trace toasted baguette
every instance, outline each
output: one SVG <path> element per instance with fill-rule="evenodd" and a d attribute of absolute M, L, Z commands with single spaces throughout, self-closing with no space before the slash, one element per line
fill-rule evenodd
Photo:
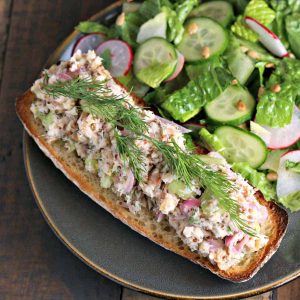
<path fill-rule="evenodd" d="M 220 270 L 217 266 L 212 264 L 207 258 L 201 257 L 196 253 L 192 252 L 180 239 L 176 234 L 174 229 L 169 227 L 166 222 L 157 223 L 150 212 L 145 209 L 136 215 L 132 214 L 125 208 L 120 205 L 121 201 L 118 201 L 118 196 L 106 189 L 101 189 L 98 176 L 85 171 L 83 161 L 77 157 L 75 153 L 67 153 L 61 142 L 57 142 L 50 144 L 44 138 L 45 131 L 39 120 L 34 119 L 33 115 L 30 110 L 31 103 L 34 101 L 35 97 L 33 93 L 29 91 L 17 99 L 16 106 L 17 113 L 26 130 L 35 141 L 40 148 L 66 176 L 70 180 L 82 191 L 86 194 L 98 204 L 131 228 L 164 248 L 174 252 L 209 270 L 222 278 L 235 282 L 240 282 L 248 280 L 255 275 L 260 268 L 264 265 L 278 248 L 286 230 L 288 222 L 288 217 L 285 211 L 274 203 L 265 200 L 259 191 L 256 195 L 258 202 L 267 208 L 269 215 L 268 221 L 264 229 L 264 233 L 269 237 L 269 241 L 266 246 L 259 251 L 249 256 L 239 264 L 226 270 Z"/>

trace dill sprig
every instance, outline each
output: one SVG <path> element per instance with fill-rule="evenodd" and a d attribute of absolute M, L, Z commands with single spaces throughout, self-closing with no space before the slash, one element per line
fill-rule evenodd
<path fill-rule="evenodd" d="M 116 141 L 118 151 L 123 159 L 128 160 L 129 165 L 135 177 L 139 181 L 143 181 L 142 174 L 145 166 L 144 164 L 145 158 L 141 150 L 135 143 L 136 139 L 143 138 L 151 142 L 163 156 L 167 164 L 176 174 L 178 178 L 182 180 L 189 186 L 195 181 L 209 190 L 216 199 L 218 199 L 220 208 L 229 213 L 231 219 L 241 230 L 250 235 L 255 235 L 255 232 L 240 215 L 240 207 L 236 200 L 232 199 L 229 194 L 235 189 L 231 182 L 223 175 L 219 172 L 215 172 L 196 155 L 188 153 L 181 149 L 173 138 L 169 144 L 155 139 L 146 134 L 148 130 L 148 126 L 141 116 L 141 110 L 126 101 L 126 97 L 113 95 L 107 86 L 105 81 L 101 81 L 89 78 L 82 78 L 76 77 L 70 80 L 64 81 L 58 81 L 48 85 L 48 77 L 46 73 L 43 89 L 45 93 L 55 98 L 62 96 L 78 100 L 80 100 L 80 105 L 83 110 L 95 116 L 102 118 L 114 126 L 114 134 Z M 129 132 L 125 135 L 120 135 L 117 127 L 122 127 Z"/>
<path fill-rule="evenodd" d="M 169 144 L 157 140 L 151 139 L 152 142 L 165 159 L 168 164 L 180 180 L 184 181 L 188 186 L 195 180 L 201 185 L 210 191 L 210 192 L 218 201 L 220 208 L 229 213 L 231 220 L 240 228 L 246 233 L 253 236 L 256 232 L 247 223 L 247 222 L 240 217 L 240 208 L 238 202 L 230 197 L 230 193 L 234 191 L 235 187 L 231 184 L 227 178 L 219 172 L 215 171 L 210 168 L 202 161 L 198 155 L 188 153 L 182 150 L 173 138 Z"/>
<path fill-rule="evenodd" d="M 51 84 L 47 84 L 47 77 L 45 77 L 43 88 L 46 94 L 54 98 L 60 97 L 61 96 L 79 100 L 82 110 L 101 118 L 108 122 L 110 122 L 134 132 L 143 133 L 147 130 L 147 124 L 141 119 L 139 109 L 128 102 L 125 96 L 115 96 L 106 86 L 106 82 L 93 79 L 87 77 L 83 78 L 76 77 L 66 81 L 57 81 Z"/>
<path fill-rule="evenodd" d="M 134 175 L 134 176 L 138 182 L 142 182 L 143 180 L 142 176 L 142 172 L 145 171 L 145 159 L 144 155 L 141 150 L 135 143 L 135 137 L 129 136 L 121 136 L 116 128 L 114 130 L 114 134 L 116 141 L 117 148 L 120 155 L 123 160 L 127 160 L 129 164 L 129 166 Z"/>

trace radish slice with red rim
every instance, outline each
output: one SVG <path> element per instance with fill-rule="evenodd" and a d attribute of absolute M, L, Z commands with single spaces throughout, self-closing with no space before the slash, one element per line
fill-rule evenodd
<path fill-rule="evenodd" d="M 277 190 L 277 194 L 279 198 L 286 196 L 295 192 L 300 191 L 300 174 L 286 169 L 285 163 L 288 160 L 295 162 L 300 162 L 300 150 L 292 150 L 294 151 L 289 151 L 283 155 L 281 156 L 278 172 Z"/>
<path fill-rule="evenodd" d="M 165 80 L 166 82 L 170 81 L 174 79 L 179 75 L 182 70 L 184 66 L 185 61 L 184 57 L 180 52 L 176 50 L 177 56 L 177 63 L 175 71 L 171 75 L 170 77 Z"/>
<path fill-rule="evenodd" d="M 81 50 L 82 53 L 86 53 L 90 50 L 95 50 L 100 44 L 106 40 L 106 36 L 102 33 L 91 33 L 93 34 L 89 34 L 82 37 L 78 40 L 73 49 L 73 55 L 77 50 Z"/>
<path fill-rule="evenodd" d="M 266 143 L 269 149 L 273 149 L 273 150 L 286 148 L 292 145 L 297 142 L 300 138 L 300 111 L 295 105 L 291 123 L 288 125 L 284 127 L 274 128 L 266 126 L 260 126 L 270 133 L 270 138 L 269 140 L 265 140 L 263 139 L 265 138 L 258 133 L 255 133 L 262 138 Z"/>
<path fill-rule="evenodd" d="M 99 45 L 99 46 L 96 50 L 96 54 L 100 56 L 105 52 L 109 50 L 111 61 L 109 69 L 110 72 L 113 77 L 118 77 L 127 75 L 131 67 L 133 59 L 133 52 L 131 48 L 126 42 L 119 40 L 113 39 L 115 40 L 110 40 L 106 41 Z"/>
<path fill-rule="evenodd" d="M 280 40 L 278 36 L 265 26 L 262 24 L 257 20 L 251 17 L 247 16 L 246 15 L 245 20 L 246 24 L 254 31 L 259 35 L 259 39 L 260 41 L 270 52 L 279 57 L 283 57 L 288 56 L 288 52 Z"/>

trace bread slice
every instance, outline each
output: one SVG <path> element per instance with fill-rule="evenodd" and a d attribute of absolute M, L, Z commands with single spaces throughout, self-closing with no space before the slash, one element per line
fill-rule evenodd
<path fill-rule="evenodd" d="M 28 91 L 16 100 L 16 106 L 17 113 L 26 130 L 35 141 L 40 148 L 53 162 L 55 166 L 59 169 L 82 191 L 86 194 L 98 204 L 131 228 L 164 248 L 174 252 L 209 270 L 222 278 L 235 282 L 240 282 L 248 280 L 264 265 L 278 248 L 286 230 L 288 222 L 288 217 L 286 211 L 272 202 L 267 202 L 259 191 L 256 195 L 259 203 L 267 208 L 269 215 L 268 221 L 264 229 L 264 233 L 270 238 L 265 247 L 249 256 L 239 264 L 226 270 L 220 270 L 217 266 L 212 264 L 208 259 L 200 256 L 189 249 L 176 234 L 174 229 L 168 226 L 167 222 L 157 223 L 149 211 L 143 210 L 135 215 L 131 213 L 125 208 L 120 205 L 121 199 L 115 194 L 106 189 L 101 189 L 98 176 L 85 171 L 83 161 L 77 157 L 75 153 L 67 153 L 64 148 L 62 142 L 57 142 L 50 144 L 44 138 L 45 131 L 40 121 L 35 119 L 29 108 L 36 97 L 32 92 Z"/>

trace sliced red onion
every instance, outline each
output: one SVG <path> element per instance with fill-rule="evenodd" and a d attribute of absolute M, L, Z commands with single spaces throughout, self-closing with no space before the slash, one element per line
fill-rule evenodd
<path fill-rule="evenodd" d="M 226 236 L 225 238 L 225 242 L 226 248 L 227 246 L 230 251 L 235 251 L 235 247 L 238 241 L 240 240 L 241 236 L 241 232 L 237 232 L 232 235 Z"/>
<path fill-rule="evenodd" d="M 206 242 L 210 245 L 208 246 L 210 246 L 209 251 L 215 251 L 219 249 L 222 249 L 224 245 L 223 241 L 210 238 L 209 240 L 208 238 Z"/>
<path fill-rule="evenodd" d="M 186 200 L 181 203 L 180 208 L 183 213 L 187 213 L 191 208 L 196 208 L 200 206 L 200 200 L 195 198 L 191 198 Z"/>
<path fill-rule="evenodd" d="M 161 123 L 169 125 L 174 126 L 182 133 L 184 134 L 186 133 L 190 133 L 191 131 L 191 130 L 184 127 L 174 122 L 169 120 L 156 115 L 156 118 L 160 120 L 161 122 Z"/>
<path fill-rule="evenodd" d="M 135 181 L 134 175 L 132 171 L 130 169 L 127 174 L 127 179 L 125 183 L 125 186 L 123 190 L 123 194 L 127 194 L 130 193 L 133 188 Z"/>
<path fill-rule="evenodd" d="M 225 245 L 228 247 L 229 251 L 232 251 L 236 253 L 240 253 L 245 245 L 247 244 L 249 240 L 249 236 L 242 233 L 243 232 L 238 232 L 234 234 L 226 237 L 225 238 Z"/>
<path fill-rule="evenodd" d="M 57 76 L 60 80 L 67 81 L 72 79 L 72 75 L 71 77 L 68 73 L 59 73 Z"/>
<path fill-rule="evenodd" d="M 164 219 L 165 215 L 164 214 L 160 212 L 157 217 L 157 222 L 159 223 Z"/>

